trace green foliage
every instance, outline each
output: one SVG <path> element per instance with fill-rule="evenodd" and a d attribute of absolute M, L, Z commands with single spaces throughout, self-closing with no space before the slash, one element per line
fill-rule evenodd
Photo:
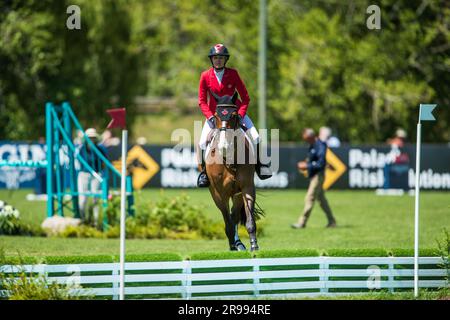
<path fill-rule="evenodd" d="M 190 260 L 210 260 L 241 259 L 248 259 L 253 257 L 252 253 L 248 251 L 235 251 L 231 252 L 229 251 L 225 251 L 223 252 L 202 252 L 193 254 L 188 257 L 186 257 Z"/>
<path fill-rule="evenodd" d="M 300 257 L 316 257 L 320 255 L 318 250 L 312 249 L 298 249 L 294 250 L 294 249 L 287 249 L 283 250 L 263 250 L 256 252 L 255 256 L 258 258 L 269 258 Z"/>
<path fill-rule="evenodd" d="M 446 276 L 447 284 L 446 288 L 444 289 L 448 290 L 448 286 L 450 279 L 450 236 L 448 231 L 445 227 L 442 232 L 443 234 L 441 238 L 437 240 L 437 245 L 439 254 L 443 260 L 442 266 L 447 272 Z"/>
<path fill-rule="evenodd" d="M 102 238 L 105 236 L 102 232 L 95 228 L 87 225 L 80 225 L 78 226 L 68 226 L 65 230 L 61 232 L 58 236 L 66 238 Z"/>
<path fill-rule="evenodd" d="M 147 227 L 148 233 L 144 236 L 152 238 L 189 239 L 197 239 L 201 238 L 210 239 L 219 239 L 224 238 L 224 233 L 222 223 L 215 223 L 205 216 L 200 206 L 191 204 L 190 198 L 185 194 L 171 199 L 164 196 L 155 203 L 142 201 L 141 199 L 137 198 L 136 210 L 138 213 L 135 218 L 129 219 L 127 223 L 127 228 L 130 228 L 131 232 L 136 231 L 138 234 L 142 226 Z"/>
<path fill-rule="evenodd" d="M 387 257 L 386 250 L 380 249 L 354 248 L 355 249 L 337 250 L 338 249 L 328 250 L 320 254 L 318 250 L 313 249 L 283 250 L 263 250 L 255 252 L 250 252 L 246 251 L 238 252 L 223 251 L 219 252 L 200 252 L 188 254 L 168 253 L 132 254 L 126 254 L 126 262 L 141 262 L 164 261 L 182 261 L 183 259 L 192 260 L 209 260 L 232 259 L 263 258 L 312 257 L 324 256 L 345 257 Z M 39 258 L 35 257 L 11 257 L 13 256 L 4 257 L 1 264 L 13 265 L 26 264 L 62 264 L 85 263 L 102 263 L 119 262 L 119 255 L 80 255 L 78 256 L 48 256 Z M 414 255 L 413 251 L 402 250 L 398 249 L 398 253 L 397 257 L 411 257 Z M 425 250 L 420 253 L 421 256 L 432 256 L 425 254 L 432 250 Z M 409 254 L 403 254 L 403 252 L 409 252 Z"/>
<path fill-rule="evenodd" d="M 417 299 L 414 295 L 414 292 L 410 291 L 402 292 L 378 292 L 362 293 L 345 295 L 323 296 L 307 297 L 303 297 L 300 299 L 309 300 L 449 300 L 449 295 L 447 290 L 441 290 L 421 288 L 419 292 L 419 296 Z"/>
<path fill-rule="evenodd" d="M 409 257 L 414 256 L 414 250 L 413 248 L 409 249 L 401 248 L 394 248 L 389 250 L 389 255 L 397 257 Z M 435 248 L 419 248 L 419 255 L 424 257 L 425 256 L 430 257 L 439 256 L 439 251 Z"/>
<path fill-rule="evenodd" d="M 149 254 L 130 254 L 126 255 L 126 259 L 125 257 L 126 262 L 144 262 L 171 261 L 183 261 L 182 257 L 178 254 L 172 253 L 153 253 Z M 113 258 L 115 262 L 119 262 L 121 257 L 117 255 L 113 257 Z"/>
<path fill-rule="evenodd" d="M 108 202 L 108 206 L 105 212 L 106 216 L 107 216 L 107 220 L 110 226 L 115 226 L 119 224 L 120 224 L 120 211 L 121 201 L 120 197 L 116 196 L 111 198 Z M 102 210 L 101 213 L 99 219 L 102 219 L 103 213 L 104 212 Z M 104 207 L 101 207 L 101 211 L 103 208 Z"/>
<path fill-rule="evenodd" d="M 0 216 L 0 235 L 17 235 L 21 233 L 22 227 L 20 223 L 20 219 L 13 216 Z"/>
<path fill-rule="evenodd" d="M 133 97 L 139 95 L 175 97 L 180 113 L 187 105 L 186 98 L 196 96 L 200 72 L 210 66 L 207 56 L 208 48 L 220 41 L 230 47 L 231 58 L 227 65 L 238 69 L 249 91 L 251 99 L 249 114 L 256 119 L 258 97 L 257 82 L 258 32 L 258 0 L 231 0 L 224 2 L 197 0 L 134 0 L 74 1 L 81 9 L 81 30 L 69 30 L 65 27 L 66 7 L 74 2 L 55 0 L 15 0 L 0 3 L 0 63 L 3 67 L 0 80 L 0 136 L 10 139 L 32 139 L 44 134 L 43 105 L 48 100 L 70 100 L 84 126 L 103 127 L 99 121 L 104 118 L 104 110 L 114 104 L 127 106 L 127 120 L 131 127 L 136 115 Z M 281 140 L 297 141 L 300 127 L 329 125 L 344 142 L 382 142 L 400 125 L 412 135 L 418 114 L 418 103 L 437 103 L 441 108 L 436 112 L 439 121 L 423 133 L 425 141 L 444 142 L 450 139 L 449 124 L 450 120 L 449 99 L 450 68 L 448 43 L 450 35 L 447 25 L 450 12 L 444 0 L 431 1 L 424 4 L 418 0 L 384 0 L 379 3 L 381 10 L 381 30 L 368 30 L 366 25 L 368 1 L 268 1 L 267 74 L 268 128 L 281 128 Z"/>
<path fill-rule="evenodd" d="M 12 276 L 7 277 L 2 274 L 0 277 L 0 284 L 4 290 L 8 292 L 4 298 L 11 300 L 78 300 L 82 298 L 77 294 L 75 294 L 70 290 L 77 289 L 73 287 L 59 284 L 55 282 L 49 282 L 45 276 L 41 275 L 34 275 L 21 271 L 16 278 Z M 85 299 L 88 297 L 82 297 Z"/>
<path fill-rule="evenodd" d="M 44 263 L 52 265 L 57 264 L 62 264 L 85 263 L 107 263 L 114 262 L 113 256 L 105 255 L 83 255 L 79 256 L 48 256 L 43 258 Z"/>
<path fill-rule="evenodd" d="M 20 211 L 10 205 L 8 205 L 3 201 L 0 200 L 0 235 L 27 235 L 31 236 L 33 235 L 38 236 L 42 236 L 44 233 L 39 226 L 32 226 L 22 221 L 20 217 Z"/>
<path fill-rule="evenodd" d="M 424 8 L 423 13 L 417 10 L 418 4 L 410 1 L 386 1 L 381 2 L 382 30 L 367 30 L 365 23 L 365 10 L 371 3 L 367 1 L 353 2 L 351 6 L 344 2 L 333 1 L 327 6 L 309 0 L 300 5 L 290 2 L 274 2 L 269 13 L 274 15 L 269 20 L 272 37 L 269 37 L 269 50 L 277 52 L 277 61 L 273 63 L 275 70 L 269 69 L 269 77 L 277 83 L 269 95 L 269 106 L 276 118 L 272 122 L 275 126 L 281 122 L 290 128 L 281 132 L 284 139 L 291 139 L 296 133 L 295 128 L 313 124 L 329 124 L 345 141 L 360 142 L 376 142 L 389 137 L 398 125 L 413 133 L 417 117 L 417 106 L 423 101 L 433 101 L 446 106 L 448 86 L 436 83 L 438 75 L 447 79 L 450 75 L 438 66 L 448 64 L 448 48 L 443 44 L 448 41 L 449 33 L 447 28 L 437 28 L 450 14 L 449 10 L 440 11 L 444 1 L 437 1 Z M 448 139 L 449 132 L 443 132 L 442 128 L 431 128 L 427 138 L 444 141 Z M 442 110 L 441 117 L 447 115 L 448 110 Z M 430 52 L 439 49 L 435 56 Z"/>
<path fill-rule="evenodd" d="M 388 256 L 388 253 L 386 249 L 380 248 L 363 248 L 361 249 L 327 249 L 327 250 L 323 252 L 323 255 L 334 257 L 338 257 L 342 256 L 347 257 L 369 257 L 373 256 L 380 257 L 384 257 Z"/>
<path fill-rule="evenodd" d="M 338 227 L 333 229 L 325 229 L 326 219 L 319 206 L 315 207 L 307 229 L 298 230 L 291 229 L 290 224 L 297 220 L 306 190 L 267 190 L 264 197 L 257 197 L 266 211 L 264 237 L 258 240 L 261 250 L 293 249 L 317 248 L 321 251 L 330 248 L 384 248 L 388 251 L 392 248 L 412 248 L 414 241 L 414 219 L 405 219 L 411 211 L 411 198 L 407 196 L 401 197 L 388 197 L 381 199 L 372 191 L 329 191 L 327 196 L 338 222 Z M 119 253 L 119 242 L 114 239 L 45 238 L 8 236 L 0 236 L 0 241 L 7 250 L 8 255 L 16 255 L 16 251 L 20 249 L 26 256 L 67 255 L 91 255 L 102 254 L 113 255 Z M 448 202 L 448 192 L 424 191 L 421 195 L 421 206 L 423 206 L 427 221 L 421 225 L 420 246 L 421 250 L 428 248 L 436 248 L 436 240 L 448 218 L 448 206 L 442 204 Z M 156 239 L 152 241 L 135 239 L 127 243 L 127 250 L 132 253 L 169 252 L 182 254 L 207 251 L 222 251 L 228 249 L 227 239 L 198 241 L 194 240 L 181 241 L 166 239 Z M 37 226 L 46 218 L 45 203 L 25 201 L 25 196 L 30 190 L 17 190 L 10 199 L 6 190 L 0 191 L 0 198 L 15 204 L 22 214 L 21 218 L 26 222 Z M 222 216 L 211 199 L 207 189 L 192 189 L 186 190 L 166 189 L 164 195 L 171 198 L 178 196 L 182 192 L 190 196 L 190 203 L 204 207 L 203 213 L 214 222 L 221 222 L 223 227 Z M 155 200 L 161 197 L 161 190 L 147 189 L 137 193 L 142 200 L 149 199 Z M 389 224 L 383 223 L 386 219 L 386 212 L 389 212 Z M 411 249 L 407 256 L 414 256 Z"/>
<path fill-rule="evenodd" d="M 35 264 L 47 264 L 51 265 L 60 264 L 77 264 L 100 263 L 105 263 L 120 262 L 120 255 L 88 255 L 66 256 L 51 256 L 39 257 L 41 258 L 27 256 L 23 257 L 19 255 L 18 257 L 14 256 L 7 256 L 6 258 L 3 252 L 3 257 L 0 261 L 0 265 L 12 265 Z M 168 261 L 180 261 L 184 259 L 179 254 L 171 253 L 152 253 L 148 254 L 126 254 L 125 260 L 128 262 L 145 262 Z"/>
<path fill-rule="evenodd" d="M 136 216 L 133 217 L 129 216 L 126 220 L 126 237 L 130 239 L 182 239 L 186 240 L 205 239 L 223 239 L 225 235 L 222 224 L 214 222 L 205 216 L 200 206 L 192 205 L 188 196 L 183 195 L 172 199 L 164 197 L 155 203 L 142 200 L 138 198 L 136 206 Z M 74 226 L 67 227 L 59 236 L 67 238 L 118 238 L 120 235 L 120 199 L 117 197 L 112 200 L 106 212 L 110 224 L 104 232 L 94 227 L 86 225 Z"/>
<path fill-rule="evenodd" d="M 54 282 L 50 282 L 48 278 L 44 275 L 31 272 L 26 272 L 23 266 L 25 261 L 19 258 L 19 262 L 14 264 L 19 267 L 19 271 L 12 273 L 0 272 L 0 288 L 5 291 L 0 297 L 1 299 L 18 300 L 77 300 L 82 298 L 77 290 L 79 287 L 75 285 L 64 285 Z M 0 251 L 0 265 L 4 268 L 9 261 L 5 257 L 3 248 Z M 89 296 L 84 296 L 83 299 L 89 298 Z"/>
<path fill-rule="evenodd" d="M 0 81 L 0 122 L 5 125 L 0 126 L 0 136 L 12 139 L 35 139 L 44 135 L 44 102 L 67 100 L 71 102 L 82 123 L 86 126 L 103 127 L 103 124 L 99 124 L 98 119 L 104 119 L 104 112 L 112 103 L 127 106 L 127 116 L 132 123 L 134 112 L 132 98 L 139 90 L 141 77 L 140 58 L 131 29 L 133 25 L 130 14 L 131 9 L 125 0 L 88 1 L 80 0 L 75 2 L 81 9 L 81 30 L 70 30 L 66 28 L 67 7 L 74 3 L 70 1 L 48 0 L 34 0 L 26 1 L 14 0 L 0 3 L 0 63 L 2 70 Z"/>

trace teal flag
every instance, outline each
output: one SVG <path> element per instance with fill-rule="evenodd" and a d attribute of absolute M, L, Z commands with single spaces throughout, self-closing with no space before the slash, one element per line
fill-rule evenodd
<path fill-rule="evenodd" d="M 420 104 L 419 119 L 419 121 L 434 121 L 436 120 L 432 113 L 432 112 L 437 105 L 435 104 Z"/>

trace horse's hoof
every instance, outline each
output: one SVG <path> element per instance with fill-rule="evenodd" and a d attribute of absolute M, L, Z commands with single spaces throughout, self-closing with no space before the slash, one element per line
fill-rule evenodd
<path fill-rule="evenodd" d="M 239 251 L 245 251 L 247 250 L 245 246 L 241 241 L 237 241 L 235 244 L 236 250 Z"/>
<path fill-rule="evenodd" d="M 259 248 L 258 244 L 254 243 L 255 244 L 251 244 L 251 250 L 250 248 L 251 252 L 256 251 L 260 250 L 259 249 Z"/>

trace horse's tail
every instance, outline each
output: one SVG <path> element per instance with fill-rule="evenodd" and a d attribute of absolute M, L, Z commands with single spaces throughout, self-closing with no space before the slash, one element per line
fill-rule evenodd
<path fill-rule="evenodd" d="M 256 200 L 254 203 L 254 218 L 256 222 L 258 220 L 265 216 L 265 212 L 258 203 Z M 243 205 L 241 209 L 240 216 L 240 221 L 242 225 L 244 225 L 246 224 L 246 220 L 245 205 Z"/>

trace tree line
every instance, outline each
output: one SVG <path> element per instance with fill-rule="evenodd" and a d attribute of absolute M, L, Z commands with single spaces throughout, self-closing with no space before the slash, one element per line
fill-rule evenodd
<path fill-rule="evenodd" d="M 99 0 L 5 0 L 0 5 L 0 138 L 5 139 L 35 140 L 45 132 L 45 101 L 70 101 L 82 123 L 86 126 L 107 124 L 105 109 L 118 105 L 127 107 L 130 127 L 138 115 L 133 101 L 137 95 L 175 97 L 183 109 L 188 97 L 196 96 L 200 72 L 210 66 L 207 56 L 209 48 L 216 43 L 225 43 L 230 50 L 231 58 L 227 66 L 238 69 L 251 95 L 250 115 L 257 124 L 258 98 L 257 78 L 259 0 L 230 0 L 224 1 L 202 0 Z M 282 128 L 279 135 L 283 141 L 298 141 L 301 127 L 328 125 L 344 141 L 355 143 L 373 143 L 387 140 L 399 126 L 406 130 L 413 142 L 420 103 L 435 103 L 439 105 L 436 114 L 438 121 L 423 131 L 424 141 L 445 142 L 450 140 L 449 84 L 450 80 L 449 37 L 450 6 L 446 0 L 383 0 L 378 3 L 381 10 L 381 30 L 371 30 L 366 27 L 368 0 L 335 1 L 268 0 L 267 107 L 268 128 Z M 66 27 L 67 7 L 74 4 L 81 8 L 81 30 L 70 30 Z"/>

